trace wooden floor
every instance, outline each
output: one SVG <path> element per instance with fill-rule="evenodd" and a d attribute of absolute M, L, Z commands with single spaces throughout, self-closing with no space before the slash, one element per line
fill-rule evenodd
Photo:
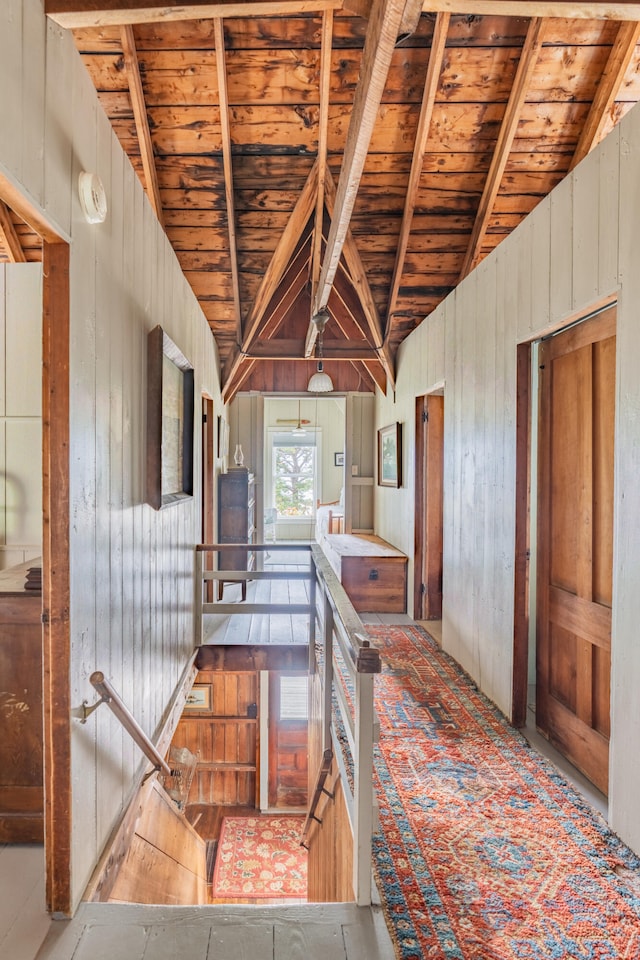
<path fill-rule="evenodd" d="M 51 920 L 45 909 L 44 870 L 44 847 L 38 844 L 0 845 L 0 957 L 4 960 L 33 960 L 51 925 Z"/>
<path fill-rule="evenodd" d="M 203 626 L 203 642 L 214 644 L 278 644 L 307 643 L 309 636 L 309 616 L 276 614 L 242 615 L 241 585 L 225 583 L 223 598 L 224 603 L 238 602 L 238 615 L 205 615 Z M 249 581 L 247 589 L 247 603 L 309 603 L 308 583 L 304 581 L 261 581 Z M 309 568 L 309 552 L 302 550 L 298 552 L 279 551 L 275 545 L 273 550 L 265 555 L 264 570 L 283 570 L 304 571 Z"/>
<path fill-rule="evenodd" d="M 72 921 L 54 923 L 37 960 L 176 960 L 181 957 L 191 960 L 349 960 L 392 960 L 394 953 L 381 912 L 348 904 L 280 907 L 145 907 L 110 904 L 83 904 Z M 5 960 L 14 960 L 9 953 Z"/>

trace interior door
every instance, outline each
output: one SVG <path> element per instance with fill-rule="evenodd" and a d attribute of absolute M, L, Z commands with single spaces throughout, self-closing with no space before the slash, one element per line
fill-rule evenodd
<path fill-rule="evenodd" d="M 443 502 L 444 416 L 444 396 L 439 394 L 417 397 L 416 403 L 415 561 L 414 566 L 414 618 L 420 620 L 440 620 L 442 615 Z"/>
<path fill-rule="evenodd" d="M 268 800 L 270 808 L 301 808 L 307 805 L 308 754 L 308 674 L 271 671 L 269 677 L 269 783 Z"/>
<path fill-rule="evenodd" d="M 540 413 L 537 640 L 537 727 L 601 790 L 607 793 L 610 720 L 610 677 L 615 377 L 615 306 L 543 342 L 540 352 Z"/>

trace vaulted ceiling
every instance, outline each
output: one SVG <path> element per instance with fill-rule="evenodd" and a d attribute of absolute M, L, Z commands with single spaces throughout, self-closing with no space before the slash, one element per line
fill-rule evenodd
<path fill-rule="evenodd" d="M 326 308 L 329 315 L 321 348 L 336 390 L 370 390 L 393 382 L 395 353 L 399 344 L 438 304 L 612 128 L 640 96 L 640 6 L 636 3 L 475 0 L 252 0 L 153 5 L 152 0 L 44 0 L 47 14 L 74 33 L 75 41 L 117 135 L 134 166 L 208 320 L 220 352 L 225 398 L 240 390 L 300 391 L 315 369 L 318 346 L 312 316 Z"/>

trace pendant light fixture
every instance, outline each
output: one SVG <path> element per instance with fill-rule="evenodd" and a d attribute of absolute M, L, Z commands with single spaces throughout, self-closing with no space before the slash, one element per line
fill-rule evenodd
<path fill-rule="evenodd" d="M 312 375 L 308 384 L 307 391 L 314 393 L 324 393 L 333 391 L 334 387 L 330 376 L 324 372 L 322 355 L 323 334 L 329 315 L 326 310 L 321 310 L 311 318 L 318 332 L 317 347 L 317 355 L 318 361 L 317 368 L 317 372 Z"/>

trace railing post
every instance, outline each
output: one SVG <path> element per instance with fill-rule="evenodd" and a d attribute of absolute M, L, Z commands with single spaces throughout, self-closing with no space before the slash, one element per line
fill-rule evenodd
<path fill-rule="evenodd" d="M 312 674 L 316 672 L 315 641 L 316 637 L 316 589 L 317 577 L 315 561 L 310 552 L 310 560 L 309 601 L 311 609 L 309 616 L 309 673 Z"/>
<path fill-rule="evenodd" d="M 323 714 L 322 718 L 323 732 L 323 751 L 332 748 L 331 726 L 332 722 L 333 659 L 333 641 L 334 621 L 333 610 L 328 596 L 323 588 L 323 619 L 324 625 L 323 648 Z"/>
<path fill-rule="evenodd" d="M 203 599 L 203 584 L 204 552 L 196 548 L 195 555 L 194 616 L 194 639 L 196 647 L 202 645 L 203 632 L 203 615 L 202 611 Z"/>
<path fill-rule="evenodd" d="M 374 699 L 373 694 L 374 674 L 357 672 L 355 690 L 356 752 L 354 770 L 355 774 L 354 793 L 354 839 L 353 882 L 355 901 L 360 906 L 370 905 L 372 877 L 371 873 L 373 818 L 373 802 L 374 794 L 372 773 L 373 762 Z"/>

